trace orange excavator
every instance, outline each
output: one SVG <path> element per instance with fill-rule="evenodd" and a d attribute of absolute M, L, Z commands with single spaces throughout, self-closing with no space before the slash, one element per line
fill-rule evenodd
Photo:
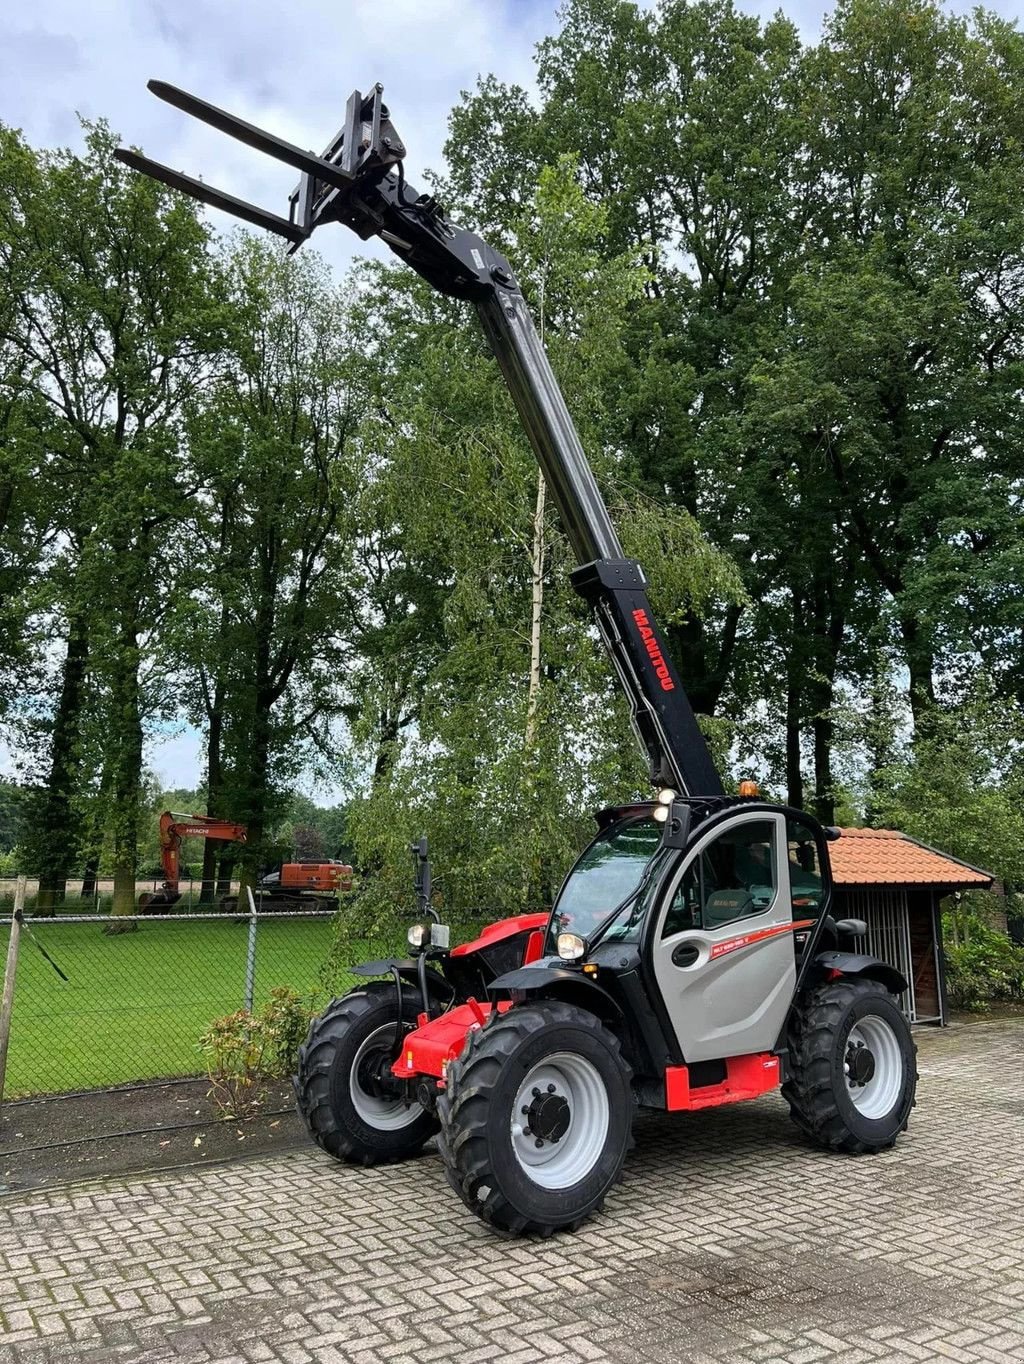
<path fill-rule="evenodd" d="M 180 901 L 180 847 L 184 837 L 209 838 L 229 842 L 246 843 L 247 826 L 213 817 L 165 811 L 159 818 L 159 835 L 164 881 L 160 890 L 139 895 L 139 910 L 145 912 L 162 912 Z M 351 890 L 353 869 L 349 864 L 333 862 L 283 862 L 279 872 L 267 877 L 261 883 L 264 893 L 262 905 L 265 909 L 294 908 L 322 908 L 336 902 L 338 894 Z M 235 899 L 231 896 L 225 907 L 234 907 Z"/>

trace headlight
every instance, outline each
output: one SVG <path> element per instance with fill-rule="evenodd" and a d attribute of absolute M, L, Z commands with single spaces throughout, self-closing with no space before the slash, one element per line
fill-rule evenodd
<path fill-rule="evenodd" d="M 669 819 L 670 813 L 670 806 L 662 804 L 657 804 L 652 811 L 652 817 L 656 823 L 665 823 Z"/>
<path fill-rule="evenodd" d="M 428 924 L 418 923 L 410 926 L 407 932 L 408 943 L 413 947 L 421 947 L 430 940 L 430 928 Z"/>
<path fill-rule="evenodd" d="M 677 798 L 677 793 L 671 788 L 666 787 L 660 789 L 657 794 L 657 802 L 663 806 L 670 806 Z"/>
<path fill-rule="evenodd" d="M 571 933 L 560 933 L 557 937 L 557 955 L 564 960 L 572 961 L 577 960 L 585 954 L 586 946 L 584 940 L 578 935 Z"/>

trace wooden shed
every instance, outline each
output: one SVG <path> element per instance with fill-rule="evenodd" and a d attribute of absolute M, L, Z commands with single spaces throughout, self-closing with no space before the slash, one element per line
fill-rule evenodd
<path fill-rule="evenodd" d="M 911 1023 L 946 1024 L 948 1015 L 942 947 L 940 900 L 959 889 L 989 889 L 993 875 L 931 848 L 897 831 L 846 827 L 830 848 L 835 894 L 834 916 L 864 919 L 868 926 L 867 936 L 858 940 L 856 950 L 870 953 L 895 966 L 911 984 L 900 1000 Z"/>

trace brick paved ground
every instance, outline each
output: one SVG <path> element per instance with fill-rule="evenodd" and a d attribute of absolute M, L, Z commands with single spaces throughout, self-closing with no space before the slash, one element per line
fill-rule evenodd
<path fill-rule="evenodd" d="M 450 1359 L 528 1364 L 544 1361 L 785 1361 L 796 1364 L 948 1360 L 1019 1364 L 1024 1354 L 1024 1019 L 921 1033 L 921 1099 L 909 1133 L 894 1152 L 875 1158 L 834 1158 L 802 1145 L 776 1097 L 709 1113 L 644 1119 L 625 1180 L 606 1212 L 578 1234 L 541 1243 L 502 1241 L 471 1217 L 447 1190 L 434 1154 L 394 1170 L 358 1171 L 338 1166 L 312 1149 L 230 1165 L 123 1178 L 10 1198 L 0 1205 L 0 1361 L 4 1364 L 103 1364 L 114 1360 L 183 1364 L 419 1364 Z"/>

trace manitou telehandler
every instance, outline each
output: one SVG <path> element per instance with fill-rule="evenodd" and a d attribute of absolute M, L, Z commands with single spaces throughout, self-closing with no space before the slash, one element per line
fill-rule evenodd
<path fill-rule="evenodd" d="M 842 949 L 865 925 L 832 918 L 828 839 L 837 835 L 800 810 L 761 801 L 755 791 L 727 796 L 652 614 L 640 565 L 625 558 L 511 266 L 480 237 L 449 222 L 435 197 L 412 190 L 401 169 L 405 150 L 382 101 L 382 86 L 348 100 L 344 127 L 318 157 L 171 87 L 153 81 L 154 94 L 302 172 L 285 219 L 126 151 L 116 153 L 124 163 L 299 245 L 321 224 L 339 221 L 365 239 L 377 236 L 440 292 L 474 304 L 579 561 L 571 582 L 588 602 L 629 703 L 657 795 L 648 801 L 600 812 L 597 836 L 567 875 L 550 915 L 525 915 L 488 926 L 476 940 L 449 948 L 447 928 L 428 916 L 409 930 L 410 956 L 358 966 L 369 982 L 334 1001 L 310 1029 L 295 1082 L 299 1108 L 316 1143 L 339 1159 L 366 1165 L 411 1156 L 436 1132 L 450 1183 L 471 1210 L 499 1230 L 545 1234 L 576 1226 L 599 1207 L 620 1175 L 637 1109 L 691 1110 L 753 1098 L 780 1085 L 798 1126 L 822 1147 L 849 1152 L 881 1152 L 905 1129 L 916 1091 L 915 1047 L 896 998 L 907 984 L 892 966 Z"/>

